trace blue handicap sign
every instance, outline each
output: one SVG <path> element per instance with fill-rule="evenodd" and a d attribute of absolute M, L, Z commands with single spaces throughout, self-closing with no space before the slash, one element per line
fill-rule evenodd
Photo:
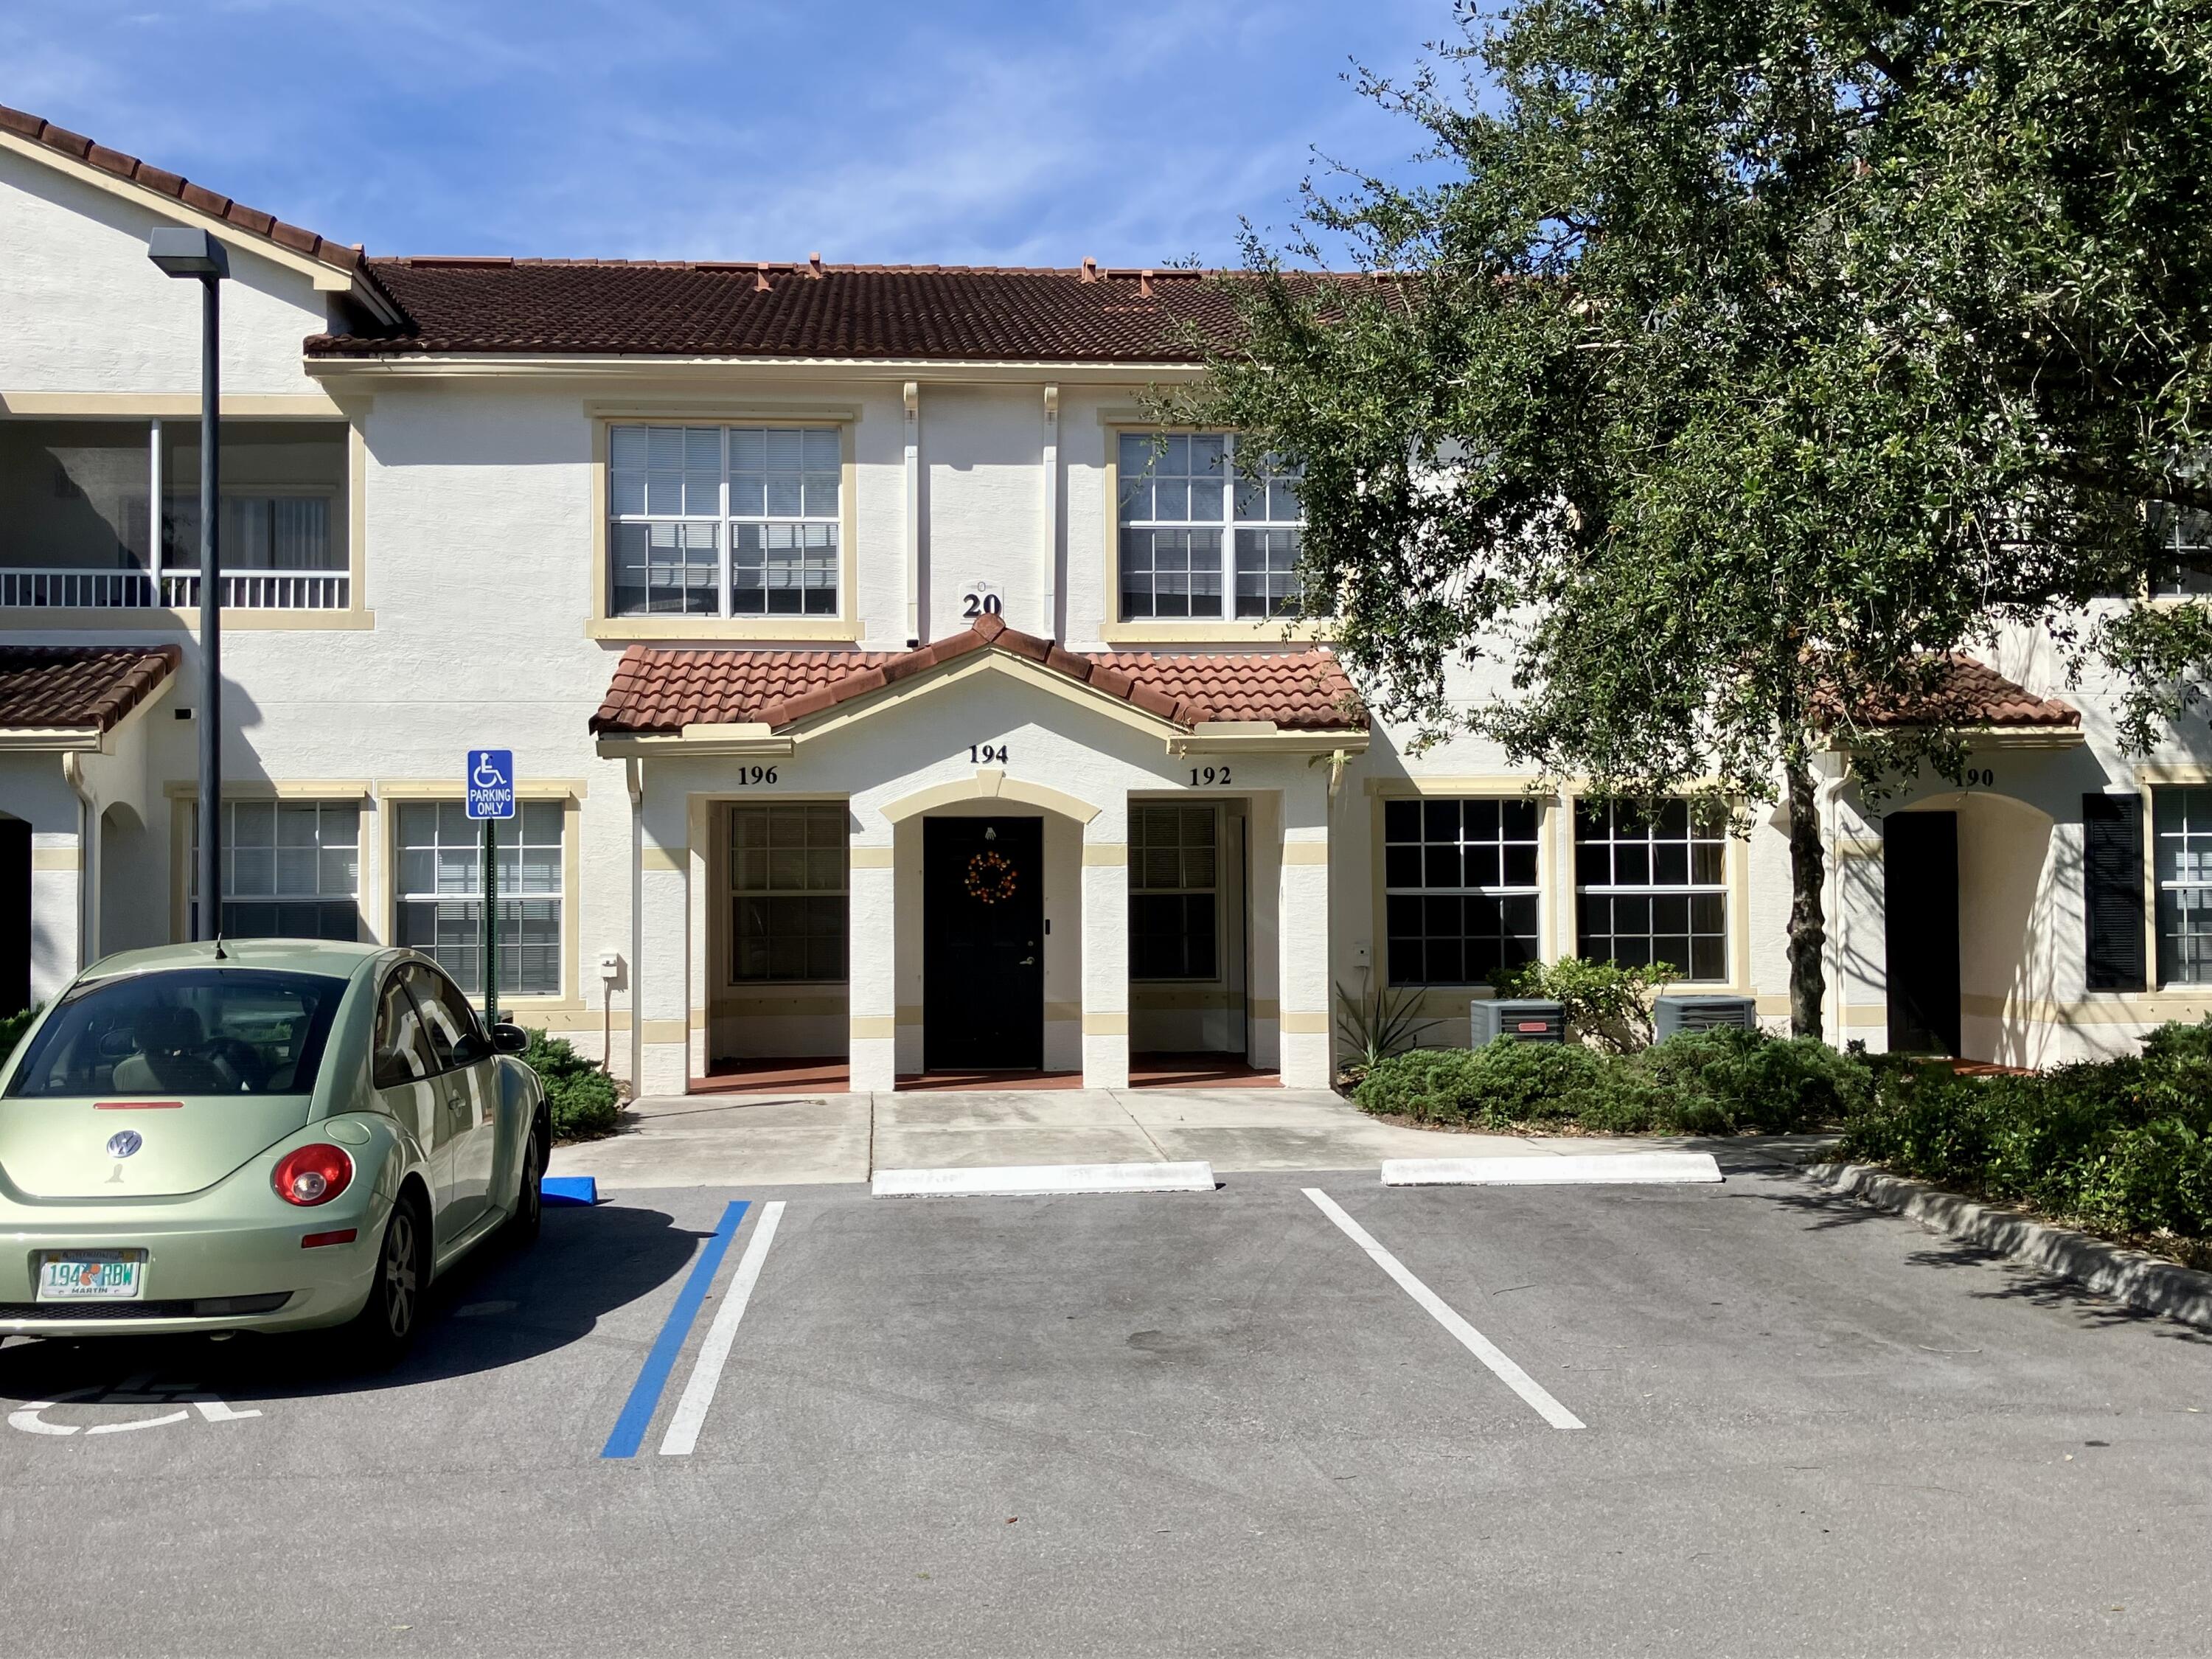
<path fill-rule="evenodd" d="M 512 751 L 505 750 L 471 750 L 466 757 L 466 810 L 469 819 L 503 819 L 514 817 L 515 811 L 514 772 Z"/>

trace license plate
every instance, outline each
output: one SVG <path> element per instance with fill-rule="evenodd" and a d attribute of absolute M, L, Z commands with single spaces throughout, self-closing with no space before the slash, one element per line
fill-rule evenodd
<path fill-rule="evenodd" d="M 143 1251 L 81 1251 L 64 1255 L 51 1255 L 41 1258 L 36 1299 L 40 1302 L 60 1302 L 94 1299 L 136 1299 L 141 1296 L 145 1255 Z"/>

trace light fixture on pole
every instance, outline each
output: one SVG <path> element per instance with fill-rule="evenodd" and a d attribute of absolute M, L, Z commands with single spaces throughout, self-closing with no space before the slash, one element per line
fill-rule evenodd
<path fill-rule="evenodd" d="M 196 939 L 220 939 L 222 894 L 221 849 L 221 585 L 219 559 L 219 283 L 229 275 L 225 249 L 216 238 L 203 229 L 162 225 L 149 233 L 149 259 L 169 276 L 197 279 L 202 283 L 202 397 L 198 519 L 198 578 L 201 669 L 198 785 L 198 903 L 191 922 Z M 163 532 L 162 503 L 156 501 L 149 515 L 153 535 Z"/>

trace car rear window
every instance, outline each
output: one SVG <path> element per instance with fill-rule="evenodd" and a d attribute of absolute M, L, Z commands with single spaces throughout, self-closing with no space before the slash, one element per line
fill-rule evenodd
<path fill-rule="evenodd" d="M 90 983 L 70 994 L 56 1006 L 33 1036 L 5 1091 L 10 1097 L 264 1095 L 307 1093 L 313 1090 L 331 1025 L 348 981 L 337 977 L 249 969 L 193 969 L 153 972 Z"/>

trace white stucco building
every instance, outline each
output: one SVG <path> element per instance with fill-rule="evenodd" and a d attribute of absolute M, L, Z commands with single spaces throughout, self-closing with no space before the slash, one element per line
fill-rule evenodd
<path fill-rule="evenodd" d="M 1215 301 L 1180 273 L 368 258 L 33 118 L 0 110 L 0 1005 L 44 997 L 106 951 L 186 937 L 196 766 L 198 294 L 148 264 L 146 233 L 184 222 L 223 240 L 226 929 L 358 936 L 420 945 L 476 985 L 476 842 L 460 811 L 465 750 L 514 750 L 525 800 L 503 859 L 503 1000 L 659 1092 L 768 1062 L 842 1063 L 856 1089 L 927 1071 L 1063 1073 L 1117 1086 L 1150 1056 L 1207 1057 L 1309 1086 L 1330 1078 L 1336 988 L 1416 985 L 1448 1041 L 1498 962 L 1573 953 L 1665 961 L 1784 1016 L 1787 861 L 1771 822 L 1734 840 L 1674 810 L 1633 824 L 1545 795 L 1472 740 L 1413 753 L 1366 715 L 1325 644 L 1279 622 L 1298 533 L 1294 480 L 1240 483 L 1225 461 L 1234 434 L 1152 433 L 1142 391 L 1192 372 L 1180 329 Z M 2119 754 L 2098 695 L 2057 696 L 2052 663 L 2032 642 L 1960 676 L 1989 718 L 1967 789 L 1937 785 L 1869 813 L 1837 768 L 1821 808 L 1833 858 L 1831 1035 L 2033 1064 L 2118 1047 L 2149 1024 L 2203 1013 L 2212 772 L 2197 738 L 2141 764 Z"/>

